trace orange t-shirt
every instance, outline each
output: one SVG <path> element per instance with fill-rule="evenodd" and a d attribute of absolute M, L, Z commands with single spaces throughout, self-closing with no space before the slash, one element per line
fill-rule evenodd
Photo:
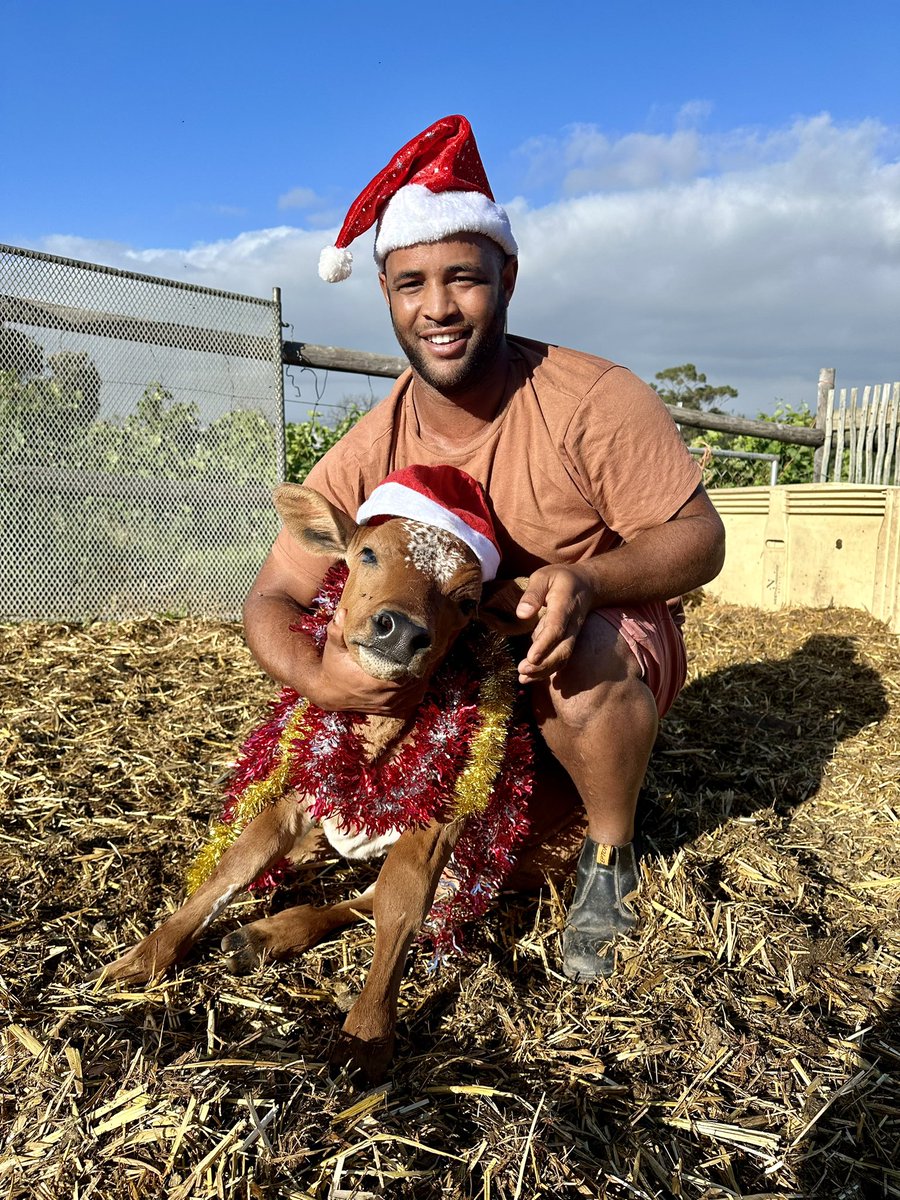
<path fill-rule="evenodd" d="M 353 517 L 372 490 L 393 470 L 412 465 L 454 465 L 468 472 L 485 487 L 502 555 L 500 576 L 527 575 L 546 564 L 580 561 L 608 551 L 671 518 L 695 491 L 701 475 L 662 402 L 650 387 L 625 368 L 584 353 L 519 338 L 510 338 L 511 359 L 506 395 L 494 420 L 462 450 L 451 453 L 431 445 L 420 430 L 410 389 L 411 371 L 403 374 L 390 394 L 355 425 L 311 470 L 305 482 Z M 274 549 L 310 580 L 320 580 L 325 564 L 282 529 Z"/>

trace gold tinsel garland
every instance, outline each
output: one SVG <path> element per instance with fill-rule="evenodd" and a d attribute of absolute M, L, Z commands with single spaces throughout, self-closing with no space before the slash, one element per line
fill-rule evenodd
<path fill-rule="evenodd" d="M 515 669 L 504 641 L 496 635 L 485 633 L 474 653 L 482 678 L 478 695 L 479 725 L 471 740 L 466 763 L 455 784 L 451 812 L 453 819 L 484 811 L 488 805 L 496 778 L 504 760 L 506 739 L 515 699 Z M 229 821 L 217 821 L 212 827 L 208 840 L 186 873 L 187 890 L 191 895 L 208 879 L 229 847 L 234 843 L 249 823 L 269 805 L 280 799 L 288 791 L 292 758 L 310 731 L 304 727 L 310 701 L 300 698 L 278 741 L 277 764 L 268 777 L 250 784 L 237 799 Z"/>
<path fill-rule="evenodd" d="M 309 704 L 308 700 L 301 697 L 287 722 L 278 743 L 277 764 L 268 777 L 250 784 L 237 799 L 228 822 L 220 820 L 213 825 L 209 838 L 186 873 L 187 894 L 193 894 L 210 876 L 226 851 L 237 839 L 249 823 L 267 807 L 282 797 L 288 789 L 291 747 L 293 741 L 303 736 L 302 728 Z"/>
<path fill-rule="evenodd" d="M 484 811 L 488 805 L 495 781 L 504 760 L 506 740 L 515 698 L 515 668 L 505 642 L 496 635 L 485 634 L 483 651 L 478 655 L 479 668 L 483 671 L 478 700 L 480 724 L 472 739 L 466 763 L 455 784 L 452 814 L 456 818 Z"/>

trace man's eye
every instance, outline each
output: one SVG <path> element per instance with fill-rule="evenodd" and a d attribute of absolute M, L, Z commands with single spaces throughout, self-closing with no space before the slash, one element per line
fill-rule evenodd
<path fill-rule="evenodd" d="M 368 547 L 364 547 L 361 552 L 360 557 L 362 562 L 366 565 L 374 566 L 377 565 L 377 558 L 374 552 Z"/>

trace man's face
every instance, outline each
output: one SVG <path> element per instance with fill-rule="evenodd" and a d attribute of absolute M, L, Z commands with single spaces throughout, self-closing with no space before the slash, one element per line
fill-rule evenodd
<path fill-rule="evenodd" d="M 459 234 L 456 238 L 394 250 L 388 256 L 379 281 L 389 306 L 396 338 L 417 373 L 435 389 L 450 395 L 475 385 L 493 364 L 504 343 L 506 310 L 515 284 L 517 259 L 507 258 L 496 244 L 481 235 Z"/>

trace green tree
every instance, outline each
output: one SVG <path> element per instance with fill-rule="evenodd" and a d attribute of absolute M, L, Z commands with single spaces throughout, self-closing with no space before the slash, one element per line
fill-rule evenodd
<path fill-rule="evenodd" d="M 149 478 L 185 478 L 197 473 L 194 458 L 201 436 L 198 407 L 194 404 L 175 401 L 172 393 L 158 382 L 151 382 L 145 389 L 136 406 L 136 411 L 121 421 L 95 421 L 90 425 L 77 449 L 77 461 L 73 464 L 85 469 Z"/>
<path fill-rule="evenodd" d="M 69 459 L 73 447 L 96 417 L 99 410 L 100 376 L 95 365 L 85 351 L 62 351 L 48 356 L 49 375 L 44 374 L 44 354 L 41 346 L 20 332 L 0 327 L 0 454 L 7 466 L 24 463 L 58 464 Z"/>
<path fill-rule="evenodd" d="M 43 369 L 43 349 L 39 344 L 19 330 L 0 325 L 0 373 L 12 373 L 23 383 L 32 375 L 39 375 Z"/>
<path fill-rule="evenodd" d="M 235 410 L 224 414 L 202 431 L 193 458 L 197 470 L 205 474 L 219 474 L 238 482 L 271 479 L 275 469 L 275 430 L 258 409 Z"/>
<path fill-rule="evenodd" d="M 737 398 L 738 390 L 729 385 L 714 386 L 708 383 L 706 373 L 698 372 L 694 363 L 687 363 L 668 368 L 656 373 L 655 378 L 658 382 L 652 385 L 664 403 L 698 411 L 723 412 L 716 404 L 721 398 Z"/>
<path fill-rule="evenodd" d="M 97 367 L 85 351 L 61 351 L 49 356 L 48 361 L 51 371 L 51 384 L 59 395 L 67 397 L 65 406 L 71 416 L 70 432 L 76 433 L 87 427 L 99 414 L 101 378 Z"/>

